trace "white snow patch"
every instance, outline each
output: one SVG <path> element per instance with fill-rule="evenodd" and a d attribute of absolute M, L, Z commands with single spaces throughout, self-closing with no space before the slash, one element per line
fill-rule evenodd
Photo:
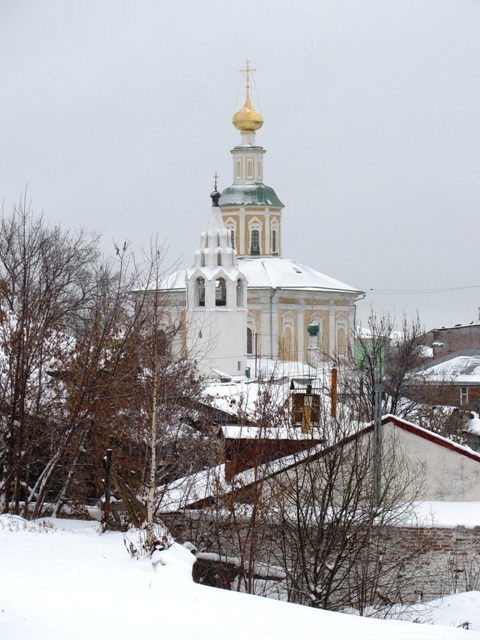
<path fill-rule="evenodd" d="M 150 559 L 132 560 L 125 550 L 122 533 L 99 534 L 96 530 L 97 524 L 49 520 L 50 528 L 26 524 L 20 519 L 1 516 L 0 521 L 0 562 L 2 578 L 0 582 L 0 638 L 7 640 L 131 640 L 135 638 L 190 640 L 243 640 L 247 637 L 274 640 L 321 636 L 323 640 L 382 640 L 386 637 L 391 640 L 480 640 L 480 593 L 459 594 L 438 603 L 432 618 L 439 626 L 377 620 L 323 611 L 194 584 L 189 574 L 193 556 L 187 549 L 176 544 L 162 553 L 163 562 L 154 568 Z M 465 621 L 470 622 L 471 632 L 453 628 Z"/>

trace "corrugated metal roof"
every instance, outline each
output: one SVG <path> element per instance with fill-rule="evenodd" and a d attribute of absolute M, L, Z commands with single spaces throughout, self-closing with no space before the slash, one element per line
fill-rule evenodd
<path fill-rule="evenodd" d="M 480 349 L 463 349 L 431 363 L 425 367 L 417 369 L 417 373 L 423 376 L 427 380 L 434 382 L 440 382 L 453 381 L 459 384 L 480 384 Z"/>

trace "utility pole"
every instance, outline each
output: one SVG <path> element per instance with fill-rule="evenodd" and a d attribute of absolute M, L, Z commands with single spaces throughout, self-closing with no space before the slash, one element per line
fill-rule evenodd
<path fill-rule="evenodd" d="M 383 383 L 375 383 L 374 388 L 374 484 L 376 505 L 379 506 L 381 499 L 381 486 L 382 464 L 382 419 L 383 393 L 384 387 Z"/>

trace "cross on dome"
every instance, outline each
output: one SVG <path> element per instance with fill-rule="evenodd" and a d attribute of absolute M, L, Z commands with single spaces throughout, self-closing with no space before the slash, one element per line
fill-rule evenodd
<path fill-rule="evenodd" d="M 239 69 L 240 73 L 245 74 L 245 84 L 247 92 L 250 88 L 250 73 L 253 73 L 252 74 L 258 70 L 255 68 L 251 68 L 250 66 L 250 62 L 247 58 L 245 68 Z"/>
<path fill-rule="evenodd" d="M 252 133 L 262 127 L 264 120 L 262 114 L 254 109 L 251 103 L 250 96 L 250 76 L 257 70 L 250 66 L 250 62 L 247 58 L 245 68 L 239 70 L 241 73 L 245 74 L 245 83 L 246 99 L 243 107 L 233 115 L 232 122 L 235 127 L 243 133 Z"/>

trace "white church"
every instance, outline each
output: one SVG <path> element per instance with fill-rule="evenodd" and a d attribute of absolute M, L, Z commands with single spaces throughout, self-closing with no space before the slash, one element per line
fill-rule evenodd
<path fill-rule="evenodd" d="M 263 158 L 266 151 L 256 143 L 256 131 L 263 126 L 263 116 L 252 107 L 250 96 L 250 69 L 247 63 L 245 105 L 233 115 L 232 123 L 240 133 L 240 143 L 232 149 L 233 163 L 233 183 L 219 194 L 216 183 L 213 194 L 211 217 L 206 230 L 201 233 L 200 246 L 195 252 L 194 263 L 190 270 L 177 272 L 162 289 L 167 304 L 166 322 L 180 322 L 182 326 L 180 347 L 186 355 L 197 361 L 201 370 L 206 374 L 233 376 L 245 375 L 248 357 L 266 358 L 317 365 L 333 358 L 344 358 L 353 348 L 355 302 L 362 295 L 361 291 L 292 260 L 282 257 L 282 218 L 284 206 L 273 189 L 263 182 Z"/>

